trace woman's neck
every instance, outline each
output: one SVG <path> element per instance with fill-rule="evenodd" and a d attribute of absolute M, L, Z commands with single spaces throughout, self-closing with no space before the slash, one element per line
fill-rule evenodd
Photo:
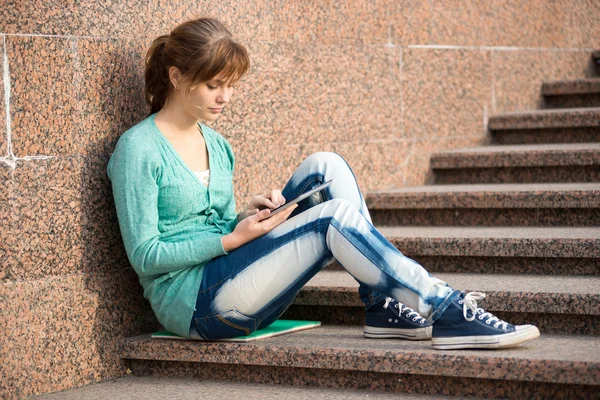
<path fill-rule="evenodd" d="M 170 107 L 166 105 L 155 115 L 155 122 L 161 125 L 169 131 L 169 133 L 179 136 L 196 135 L 198 134 L 197 124 L 199 120 L 187 113 L 185 111 L 182 107 Z"/>

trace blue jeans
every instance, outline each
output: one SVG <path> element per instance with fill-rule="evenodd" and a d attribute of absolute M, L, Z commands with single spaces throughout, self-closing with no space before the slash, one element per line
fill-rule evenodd
<path fill-rule="evenodd" d="M 375 229 L 351 168 L 339 154 L 320 151 L 307 157 L 297 169 L 282 192 L 287 201 L 333 178 L 332 185 L 302 201 L 287 220 L 267 234 L 208 262 L 205 267 L 190 328 L 190 337 L 209 340 L 247 335 L 272 323 L 279 318 L 294 300 L 300 289 L 325 266 L 335 259 L 360 283 L 359 294 L 367 309 L 388 296 L 413 308 L 431 322 L 435 321 L 459 293 L 439 279 L 433 277 L 418 263 L 405 256 Z"/>

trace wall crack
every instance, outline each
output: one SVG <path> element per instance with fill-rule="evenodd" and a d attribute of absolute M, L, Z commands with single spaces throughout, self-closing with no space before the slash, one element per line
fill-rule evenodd
<path fill-rule="evenodd" d="M 16 163 L 15 157 L 12 150 L 11 133 L 10 97 L 10 93 L 11 85 L 9 67 L 7 53 L 7 46 L 6 35 L 3 35 L 3 79 L 4 97 L 5 119 L 6 128 L 7 150 L 8 155 L 0 160 L 6 163 L 14 170 Z"/>
<path fill-rule="evenodd" d="M 5 115 L 7 147 L 7 155 L 0 158 L 0 163 L 8 165 L 13 171 L 16 167 L 17 161 L 21 160 L 25 161 L 34 160 L 41 160 L 50 159 L 56 157 L 43 155 L 35 156 L 16 157 L 13 152 L 12 143 L 11 118 L 10 107 L 10 92 L 11 88 L 10 71 L 7 53 L 7 46 L 6 35 L 2 35 L 3 43 L 3 78 Z"/>

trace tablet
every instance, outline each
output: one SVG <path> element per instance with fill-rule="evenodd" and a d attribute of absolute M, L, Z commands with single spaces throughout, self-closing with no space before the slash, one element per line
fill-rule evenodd
<path fill-rule="evenodd" d="M 262 220 L 265 220 L 277 214 L 291 206 L 305 199 L 311 195 L 330 186 L 333 180 L 330 180 L 314 188 L 309 191 L 304 193 L 292 200 L 285 203 L 277 208 L 273 209 L 269 215 Z"/>

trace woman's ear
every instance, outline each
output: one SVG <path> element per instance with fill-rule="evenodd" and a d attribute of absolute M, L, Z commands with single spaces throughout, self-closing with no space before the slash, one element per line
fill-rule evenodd
<path fill-rule="evenodd" d="M 169 69 L 169 79 L 174 88 L 177 90 L 180 86 L 182 79 L 182 75 L 178 68 L 172 65 Z"/>

